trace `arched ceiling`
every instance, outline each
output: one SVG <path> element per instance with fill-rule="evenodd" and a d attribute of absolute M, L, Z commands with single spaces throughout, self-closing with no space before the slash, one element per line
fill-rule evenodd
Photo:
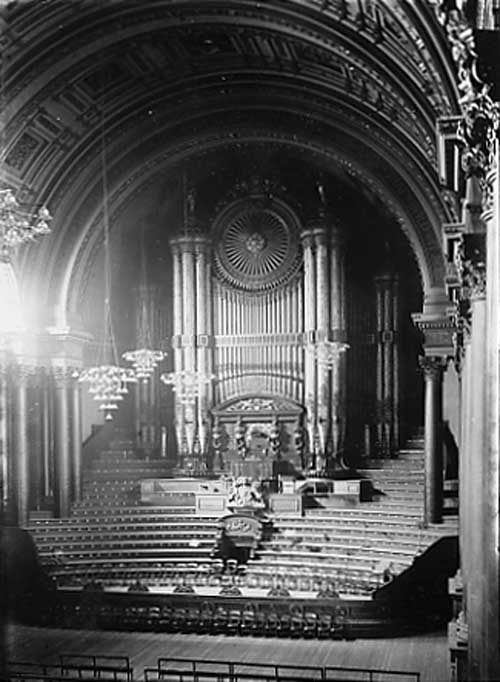
<path fill-rule="evenodd" d="M 2 16 L 5 163 L 9 183 L 19 188 L 21 197 L 46 202 L 54 216 L 53 235 L 23 253 L 22 270 L 39 292 L 43 281 L 47 300 L 58 290 L 63 309 L 76 271 L 87 266 L 98 245 L 102 203 L 101 136 L 105 138 L 111 215 L 119 214 L 146 187 L 162 175 L 176 173 L 188 159 L 194 185 L 205 179 L 196 175 L 197 159 L 213 150 L 255 145 L 294 150 L 304 156 L 304 168 L 322 169 L 339 183 L 355 183 L 366 200 L 382 201 L 406 233 L 418 259 L 426 291 L 443 285 L 440 225 L 451 217 L 440 191 L 436 160 L 436 119 L 458 113 L 455 79 L 445 37 L 434 15 L 431 0 L 145 0 L 81 0 L 22 0 L 8 4 Z"/>

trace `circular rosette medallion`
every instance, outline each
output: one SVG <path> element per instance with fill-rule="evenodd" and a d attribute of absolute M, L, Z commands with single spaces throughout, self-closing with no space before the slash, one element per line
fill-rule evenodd
<path fill-rule="evenodd" d="M 295 275 L 300 265 L 300 257 L 298 243 L 299 224 L 296 216 L 284 203 L 276 199 L 251 198 L 237 201 L 228 206 L 218 217 L 214 225 L 215 253 L 216 271 L 221 278 L 233 286 L 251 292 L 266 291 L 282 285 Z"/>

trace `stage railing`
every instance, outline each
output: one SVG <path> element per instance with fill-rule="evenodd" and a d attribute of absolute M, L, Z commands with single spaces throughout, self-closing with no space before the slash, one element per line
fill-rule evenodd
<path fill-rule="evenodd" d="M 355 675 L 357 680 L 369 682 L 420 682 L 420 673 L 416 671 L 409 671 L 356 667 L 330 666 L 308 666 L 278 663 L 239 662 L 208 659 L 199 660 L 175 657 L 159 657 L 157 666 L 158 678 L 151 677 L 150 679 L 166 680 L 175 680 L 179 682 L 210 682 L 215 679 L 219 682 L 238 682 L 253 679 L 261 681 L 268 680 L 275 682 L 295 682 L 299 680 L 320 680 L 324 682 L 347 682 L 355 678 L 345 675 Z"/>

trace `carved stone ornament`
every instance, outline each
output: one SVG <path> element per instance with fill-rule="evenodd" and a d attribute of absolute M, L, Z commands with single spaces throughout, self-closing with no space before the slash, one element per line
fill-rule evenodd
<path fill-rule="evenodd" d="M 460 299 L 466 299 L 468 298 L 473 299 L 483 298 L 486 294 L 486 254 L 485 233 L 463 234 L 461 241 L 456 254 L 456 262 L 457 272 L 461 281 L 461 286 Z"/>
<path fill-rule="evenodd" d="M 454 363 L 456 371 L 460 373 L 462 368 L 465 352 L 465 343 L 470 339 L 472 315 L 472 310 L 469 298 L 460 299 L 459 297 L 451 311 L 450 319 L 454 327 L 454 331 L 452 337 L 454 356 Z"/>
<path fill-rule="evenodd" d="M 447 363 L 446 358 L 439 356 L 421 356 L 419 359 L 419 364 L 424 374 L 425 380 L 436 382 L 441 380 Z"/>
<path fill-rule="evenodd" d="M 282 412 L 296 412 L 298 408 L 295 404 L 285 400 L 261 397 L 254 397 L 236 401 L 227 407 L 227 412 L 241 413 L 250 412 L 260 412 L 274 414 Z"/>
<path fill-rule="evenodd" d="M 486 86 L 483 91 L 476 96 L 474 100 L 467 102 L 463 107 L 463 117 L 457 130 L 458 138 L 464 143 L 464 149 L 462 155 L 462 167 L 467 176 L 477 176 L 484 179 L 485 175 L 494 163 L 495 149 L 495 143 L 499 126 L 499 106 L 488 96 Z"/>
<path fill-rule="evenodd" d="M 474 29 L 464 11 L 466 3 L 458 3 L 442 0 L 433 4 L 438 18 L 446 31 L 453 59 L 456 65 L 458 78 L 458 87 L 461 94 L 460 101 L 463 115 L 457 133 L 464 146 L 462 157 L 462 167 L 468 177 L 474 175 L 480 178 L 483 194 L 483 209 L 488 213 L 492 199 L 490 170 L 494 167 L 495 145 L 500 123 L 499 103 L 493 102 L 488 93 L 491 86 L 478 79 L 478 56 L 475 45 Z"/>
<path fill-rule="evenodd" d="M 215 270 L 221 279 L 235 288 L 254 293 L 264 292 L 286 284 L 297 272 L 301 262 L 297 234 L 298 221 L 291 209 L 283 202 L 272 197 L 253 196 L 230 204 L 217 218 L 214 228 L 213 243 L 217 245 L 215 255 Z"/>

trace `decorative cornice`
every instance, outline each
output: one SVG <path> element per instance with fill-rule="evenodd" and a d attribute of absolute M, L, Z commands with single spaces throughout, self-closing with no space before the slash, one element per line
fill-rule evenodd
<path fill-rule="evenodd" d="M 413 313 L 412 318 L 414 323 L 424 336 L 424 347 L 427 354 L 442 357 L 453 356 L 453 340 L 454 326 L 448 315 L 444 314 L 440 316 L 432 315 L 428 315 L 424 313 Z"/>

